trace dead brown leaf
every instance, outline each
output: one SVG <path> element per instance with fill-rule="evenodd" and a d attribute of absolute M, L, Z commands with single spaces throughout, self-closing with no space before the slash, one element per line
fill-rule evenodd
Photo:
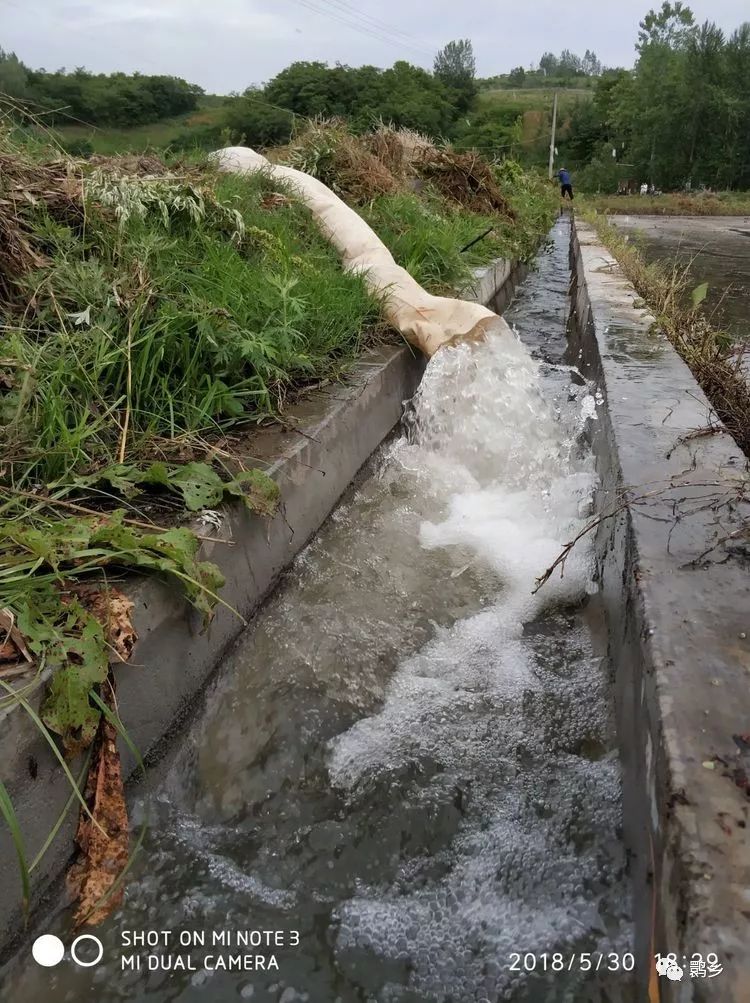
<path fill-rule="evenodd" d="M 33 663 L 33 658 L 26 645 L 24 637 L 15 624 L 15 614 L 7 607 L 0 610 L 0 663 L 2 663 L 2 671 L 24 671 L 27 666 Z"/>
<path fill-rule="evenodd" d="M 292 200 L 284 194 L 277 192 L 267 192 L 262 198 L 260 204 L 263 209 L 269 210 L 273 208 L 284 207 L 289 206 L 293 204 Z"/>
<path fill-rule="evenodd" d="M 75 927 L 98 925 L 122 902 L 123 890 L 122 884 L 103 901 L 125 868 L 129 858 L 129 827 L 116 730 L 103 714 L 100 722 L 86 785 L 85 799 L 97 826 L 93 823 L 91 817 L 81 809 L 76 837 L 80 855 L 68 873 L 67 882 L 69 891 L 77 903 L 74 919 Z M 114 711 L 114 682 L 111 674 L 102 689 L 102 699 Z"/>
<path fill-rule="evenodd" d="M 110 586 L 103 590 L 84 584 L 66 585 L 65 592 L 76 596 L 82 604 L 104 628 L 106 641 L 119 660 L 124 662 L 128 661 L 132 653 L 137 637 L 132 621 L 133 602 L 123 593 Z"/>

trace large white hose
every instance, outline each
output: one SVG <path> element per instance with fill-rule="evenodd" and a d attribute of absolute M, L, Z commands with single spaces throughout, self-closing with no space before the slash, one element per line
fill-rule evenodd
<path fill-rule="evenodd" d="M 320 181 L 305 173 L 292 168 L 272 164 L 262 155 L 247 147 L 228 147 L 210 154 L 221 170 L 239 173 L 263 172 L 292 183 L 299 196 L 311 210 L 325 236 L 340 251 L 344 270 L 362 274 L 369 289 L 381 299 L 387 321 L 429 357 L 448 343 L 465 340 L 482 340 L 490 330 L 510 334 L 510 328 L 498 315 L 478 304 L 458 299 L 434 296 L 425 291 L 404 268 L 397 265 L 388 249 L 364 220 Z"/>

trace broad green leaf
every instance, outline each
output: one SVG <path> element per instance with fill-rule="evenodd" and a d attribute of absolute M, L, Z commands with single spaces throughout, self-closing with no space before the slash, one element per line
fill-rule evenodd
<path fill-rule="evenodd" d="M 159 485 L 168 488 L 170 487 L 170 472 L 169 467 L 164 463 L 159 461 L 152 464 L 141 476 L 141 483 Z"/>
<path fill-rule="evenodd" d="M 68 656 L 73 659 L 53 674 L 42 706 L 40 715 L 47 727 L 61 736 L 67 753 L 72 754 L 86 748 L 95 736 L 101 712 L 91 705 L 88 692 L 107 677 L 108 657 L 102 626 L 90 616 L 79 638 L 68 638 Z"/>
<path fill-rule="evenodd" d="M 242 497 L 249 509 L 261 515 L 272 517 L 277 511 L 280 498 L 280 490 L 278 484 L 271 478 L 260 470 L 254 469 L 237 474 L 233 481 L 229 482 L 224 486 L 227 494 L 237 497 Z"/>
<path fill-rule="evenodd" d="M 706 298 L 708 290 L 708 282 L 703 282 L 692 290 L 691 296 L 693 308 L 697 308 Z"/>
<path fill-rule="evenodd" d="M 219 476 L 213 468 L 204 463 L 191 462 L 181 467 L 177 468 L 170 479 L 170 485 L 180 491 L 186 506 L 191 511 L 198 511 L 203 508 L 215 507 L 221 502 L 224 492 L 224 484 Z"/>

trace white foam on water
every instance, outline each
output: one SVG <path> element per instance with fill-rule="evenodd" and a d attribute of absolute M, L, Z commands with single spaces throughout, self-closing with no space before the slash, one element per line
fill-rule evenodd
<path fill-rule="evenodd" d="M 480 346 L 465 346 L 439 353 L 431 362 L 414 403 L 411 443 L 400 442 L 392 457 L 414 470 L 420 466 L 436 503 L 442 502 L 442 520 L 422 523 L 420 537 L 424 549 L 462 547 L 495 572 L 502 586 L 492 608 L 438 632 L 433 642 L 401 665 L 390 683 L 383 708 L 376 716 L 363 719 L 332 745 L 330 776 L 337 786 L 353 786 L 381 755 L 389 764 L 402 727 L 413 740 L 412 715 L 434 717 L 441 705 L 451 706 L 459 691 L 500 691 L 534 681 L 521 639 L 524 627 L 546 607 L 576 604 L 586 595 L 592 572 L 591 547 L 586 540 L 569 555 L 562 578 L 558 573 L 534 595 L 535 581 L 584 525 L 595 482 L 588 458 L 576 457 L 575 441 L 542 397 L 537 366 L 518 340 L 498 337 Z"/>
<path fill-rule="evenodd" d="M 562 672 L 556 666 L 560 641 L 531 643 L 523 628 L 553 610 L 577 605 L 593 590 L 591 542 L 585 537 L 568 556 L 564 568 L 534 595 L 535 581 L 585 525 L 595 484 L 591 461 L 579 444 L 579 431 L 590 414 L 587 394 L 565 393 L 566 405 L 544 400 L 539 367 L 516 338 L 497 337 L 484 344 L 442 351 L 430 362 L 410 415 L 411 436 L 395 445 L 390 460 L 408 469 L 430 502 L 436 518 L 421 524 L 420 539 L 423 549 L 458 548 L 497 575 L 498 591 L 489 608 L 437 631 L 431 641 L 397 667 L 379 712 L 361 720 L 330 744 L 330 781 L 354 803 L 390 778 L 393 798 L 425 799 L 453 784 L 466 792 L 469 805 L 457 834 L 437 856 L 412 862 L 392 887 L 364 886 L 338 910 L 337 954 L 342 966 L 361 949 L 409 966 L 409 988 L 436 999 L 482 999 L 484 993 L 512 992 L 522 976 L 508 970 L 511 951 L 552 951 L 590 939 L 605 941 L 608 923 L 596 885 L 607 880 L 604 845 L 615 839 L 619 813 L 619 770 L 611 755 L 592 760 L 579 752 L 588 734 L 606 732 L 608 711 L 603 671 L 582 630 L 571 641 L 576 652 Z M 398 999 L 402 990 L 395 985 L 382 998 Z M 417 795 L 409 778 L 424 777 Z M 589 837 L 598 829 L 602 845 Z"/>

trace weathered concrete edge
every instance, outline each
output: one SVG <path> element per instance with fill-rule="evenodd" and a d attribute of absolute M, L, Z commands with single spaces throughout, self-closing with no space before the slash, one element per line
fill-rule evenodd
<path fill-rule="evenodd" d="M 363 465 L 400 420 L 403 402 L 413 395 L 421 378 L 425 361 L 405 346 L 376 351 L 363 359 L 347 385 L 337 389 L 318 420 L 306 425 L 267 469 L 281 487 L 282 511 L 270 522 L 252 516 L 241 505 L 226 508 L 221 529 L 197 525 L 198 532 L 228 540 L 229 544 L 205 542 L 200 557 L 218 564 L 227 580 L 221 597 L 247 620 L 298 552 L 317 531 Z M 118 668 L 118 709 L 133 742 L 146 758 L 158 758 L 159 749 L 173 736 L 223 656 L 244 628 L 241 620 L 222 605 L 205 633 L 197 615 L 176 591 L 152 579 L 140 579 L 128 591 L 135 604 L 134 621 L 139 638 L 131 662 Z M 63 811 L 71 792 L 51 751 L 21 709 L 0 713 L 0 774 L 11 796 L 26 840 L 27 855 L 33 858 Z M 7 952 L 21 925 L 21 890 L 15 851 L 6 827 L 0 824 L 0 888 L 4 889 L 0 917 L 0 958 Z M 33 876 L 31 905 L 38 908 L 70 856 L 77 812 L 73 809 Z M 514 263 L 501 259 L 477 271 L 471 287 L 463 296 L 485 303 L 511 290 L 518 273 Z M 127 747 L 120 741 L 124 777 L 131 775 L 137 764 Z M 41 687 L 29 700 L 38 707 Z M 81 767 L 73 763 L 74 776 Z"/>
<path fill-rule="evenodd" d="M 465 298 L 474 300 L 485 305 L 490 303 L 509 282 L 514 272 L 518 267 L 518 262 L 514 262 L 507 259 L 498 259 L 487 266 L 475 269 L 472 282 L 462 294 Z"/>
<path fill-rule="evenodd" d="M 635 880 L 637 969 L 646 980 L 654 951 L 684 955 L 716 953 L 725 968 L 719 979 L 660 980 L 663 1001 L 750 999 L 750 960 L 746 948 L 750 931 L 750 844 L 747 837 L 748 798 L 733 781 L 732 769 L 742 767 L 732 735 L 750 730 L 750 575 L 739 557 L 721 545 L 696 566 L 690 563 L 738 527 L 750 513 L 743 503 L 731 510 L 721 503 L 747 480 L 745 459 L 728 435 L 685 438 L 705 426 L 712 409 L 689 370 L 637 302 L 637 294 L 589 226 L 575 222 L 572 247 L 581 367 L 596 379 L 606 401 L 591 435 L 604 490 L 599 511 L 615 509 L 621 488 L 642 501 L 600 523 L 597 543 L 598 563 L 608 624 L 610 661 L 615 675 L 616 713 L 624 776 L 624 827 Z"/>

